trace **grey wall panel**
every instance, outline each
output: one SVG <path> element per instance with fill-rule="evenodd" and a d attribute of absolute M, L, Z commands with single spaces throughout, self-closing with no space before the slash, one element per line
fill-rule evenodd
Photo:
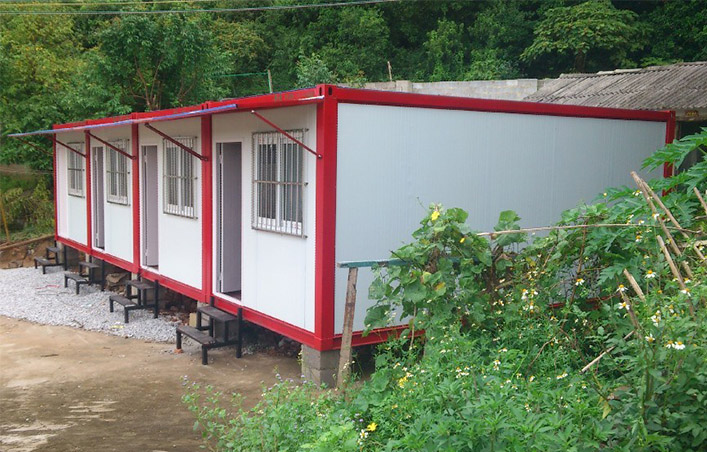
<path fill-rule="evenodd" d="M 461 207 L 468 211 L 470 225 L 477 230 L 491 230 L 502 210 L 512 209 L 518 212 L 524 226 L 542 226 L 555 223 L 562 211 L 582 201 L 590 202 L 607 187 L 631 183 L 629 172 L 640 168 L 642 160 L 664 144 L 665 124 L 657 122 L 564 117 L 345 104 L 340 104 L 338 135 L 336 261 L 386 259 L 391 251 L 410 239 L 430 203 L 440 203 L 447 207 Z M 359 295 L 355 325 L 356 329 L 362 329 L 366 308 L 371 305 L 365 296 L 372 277 L 367 269 L 359 274 Z M 337 269 L 335 323 L 337 334 L 341 331 L 346 284 L 346 270 Z"/>

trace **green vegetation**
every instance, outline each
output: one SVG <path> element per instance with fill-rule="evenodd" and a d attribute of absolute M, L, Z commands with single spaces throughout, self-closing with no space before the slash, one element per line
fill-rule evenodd
<path fill-rule="evenodd" d="M 366 82 L 389 80 L 388 61 L 394 78 L 421 81 L 489 79 L 523 77 L 557 77 L 561 72 L 601 70 L 707 59 L 707 11 L 702 1 L 649 1 L 623 2 L 567 0 L 415 1 L 299 9 L 258 9 L 318 3 L 314 0 L 239 1 L 236 7 L 257 9 L 235 12 L 197 12 L 185 14 L 40 16 L 35 14 L 8 15 L 12 12 L 92 12 L 109 10 L 123 12 L 232 8 L 234 3 L 215 0 L 197 3 L 81 2 L 72 5 L 7 3 L 0 6 L 0 163 L 26 163 L 35 168 L 50 169 L 51 161 L 45 154 L 20 142 L 1 138 L 8 133 L 48 128 L 54 123 L 187 105 L 218 98 L 244 96 L 268 91 L 266 71 L 271 70 L 274 90 L 280 91 L 325 82 L 348 83 L 357 86 Z M 48 143 L 40 138 L 31 139 L 48 148 Z"/>
<path fill-rule="evenodd" d="M 700 164 L 673 178 L 648 183 L 654 191 L 671 190 L 662 200 L 684 230 L 672 228 L 663 210 L 651 211 L 642 191 L 624 187 L 606 191 L 595 204 L 581 206 L 563 213 L 561 222 L 546 235 L 530 239 L 518 226 L 518 216 L 510 211 L 502 212 L 494 233 L 487 239 L 466 226 L 467 212 L 433 204 L 410 242 L 392 254 L 406 264 L 379 269 L 369 293 L 378 303 L 367 311 L 368 329 L 384 325 L 400 314 L 410 319 L 405 332 L 381 345 L 375 358 L 376 368 L 369 381 L 351 384 L 341 393 L 320 390 L 310 383 L 281 382 L 263 391 L 263 399 L 250 411 L 224 402 L 222 395 L 193 383 L 183 399 L 197 418 L 196 426 L 212 450 L 317 451 L 400 451 L 555 450 L 698 451 L 707 447 L 707 370 L 704 365 L 707 360 L 707 266 L 694 246 L 705 237 L 705 212 L 691 188 L 707 189 L 707 165 Z M 644 163 L 649 170 L 668 162 L 678 165 L 690 151 L 707 143 L 707 130 L 665 147 Z M 667 223 L 681 254 L 671 251 L 680 275 L 672 271 L 659 241 L 668 239 L 660 224 Z"/>

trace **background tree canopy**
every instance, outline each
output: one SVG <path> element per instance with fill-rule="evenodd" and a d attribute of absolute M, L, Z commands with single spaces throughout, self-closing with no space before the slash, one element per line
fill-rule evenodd
<path fill-rule="evenodd" d="M 268 92 L 267 70 L 271 72 L 276 92 L 323 82 L 352 84 L 388 80 L 388 61 L 394 78 L 421 81 L 498 79 L 522 77 L 555 77 L 564 72 L 595 71 L 707 59 L 707 11 L 703 1 L 515 0 L 479 1 L 450 0 L 389 2 L 373 4 L 293 9 L 262 9 L 292 5 L 317 4 L 320 0 L 248 0 L 236 3 L 223 1 L 160 3 L 156 1 L 100 3 L 90 0 L 70 5 L 11 0 L 0 7 L 0 162 L 26 162 L 39 169 L 52 166 L 46 155 L 18 142 L 1 138 L 8 133 L 50 127 L 53 123 L 188 105 L 208 100 Z M 207 11 L 173 14 L 36 15 L 36 11 L 94 12 L 98 11 L 157 12 L 170 9 Z M 254 8 L 246 11 L 212 12 L 219 8 Z"/>

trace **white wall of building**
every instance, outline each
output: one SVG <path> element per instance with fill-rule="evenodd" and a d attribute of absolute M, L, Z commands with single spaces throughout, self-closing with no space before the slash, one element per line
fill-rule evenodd
<path fill-rule="evenodd" d="M 84 159 L 83 185 L 84 189 L 82 197 L 68 194 L 68 153 L 72 152 L 57 143 L 57 168 L 56 172 L 58 201 L 57 211 L 59 236 L 69 239 L 82 244 L 87 244 L 87 196 L 88 184 L 86 178 L 86 170 L 87 166 Z M 69 145 L 73 143 L 84 142 L 84 133 L 64 133 L 58 135 L 60 141 Z M 86 153 L 84 147 L 82 152 Z"/>
<path fill-rule="evenodd" d="M 242 171 L 242 286 L 241 301 L 242 305 L 309 331 L 314 331 L 315 229 L 315 205 L 316 157 L 304 151 L 304 180 L 308 183 L 304 189 L 303 220 L 306 238 L 297 237 L 271 232 L 255 230 L 251 227 L 252 205 L 252 133 L 273 131 L 272 128 L 248 112 L 214 115 L 212 132 L 214 148 L 211 152 L 216 153 L 216 144 L 220 142 L 242 142 Z M 283 129 L 306 129 L 304 143 L 316 150 L 316 106 L 301 106 L 264 110 L 259 112 Z M 214 242 L 216 239 L 216 219 L 214 215 Z M 216 194 L 216 177 L 214 177 L 214 197 Z"/>
<path fill-rule="evenodd" d="M 440 203 L 447 207 L 460 207 L 469 212 L 469 224 L 476 230 L 492 230 L 501 211 L 510 209 L 518 212 L 524 226 L 545 226 L 557 222 L 561 212 L 583 201 L 590 202 L 607 187 L 631 183 L 629 172 L 640 168 L 642 160 L 664 144 L 666 124 L 657 122 L 563 117 L 346 104 L 339 104 L 338 133 L 336 261 L 388 259 L 391 251 L 408 241 L 431 203 Z M 371 270 L 361 270 L 359 277 L 355 330 L 362 329 L 366 310 L 372 303 L 365 297 L 372 278 Z M 341 332 L 346 286 L 346 269 L 336 269 L 335 330 Z"/>
<path fill-rule="evenodd" d="M 195 191 L 194 197 L 196 205 L 197 214 L 196 218 L 188 218 L 165 213 L 163 208 L 164 198 L 164 149 L 162 137 L 141 125 L 139 131 L 140 146 L 151 145 L 157 146 L 158 154 L 159 217 L 158 221 L 159 235 L 159 266 L 158 273 L 167 277 L 196 288 L 202 288 L 202 218 L 201 161 L 194 156 Z M 196 137 L 196 151 L 201 153 L 201 123 L 199 117 L 181 120 L 157 122 L 153 124 L 156 128 L 172 137 Z"/>
<path fill-rule="evenodd" d="M 128 169 L 128 205 L 119 204 L 108 201 L 108 178 L 107 174 L 110 148 L 91 138 L 91 148 L 101 146 L 104 150 L 103 178 L 104 184 L 104 202 L 105 246 L 104 251 L 108 254 L 133 263 L 133 236 L 132 163 L 131 159 L 127 161 Z M 114 140 L 123 139 L 127 140 L 127 153 L 132 155 L 131 127 L 120 127 L 118 128 L 108 128 L 96 130 L 91 133 L 106 141 L 110 142 Z"/>

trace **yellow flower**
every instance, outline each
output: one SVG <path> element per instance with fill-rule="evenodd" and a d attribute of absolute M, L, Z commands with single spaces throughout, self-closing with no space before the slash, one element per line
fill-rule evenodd
<path fill-rule="evenodd" d="M 398 380 L 398 386 L 402 388 L 403 388 L 405 384 L 407 381 L 407 377 L 403 377 Z"/>
<path fill-rule="evenodd" d="M 459 242 L 460 243 L 464 243 L 466 238 L 467 237 L 462 237 Z"/>
<path fill-rule="evenodd" d="M 371 422 L 367 427 L 367 430 L 371 432 L 375 431 L 377 427 L 377 424 L 375 422 Z"/>
<path fill-rule="evenodd" d="M 440 214 L 439 211 L 435 210 L 430 216 L 431 221 L 435 221 L 439 218 Z"/>

